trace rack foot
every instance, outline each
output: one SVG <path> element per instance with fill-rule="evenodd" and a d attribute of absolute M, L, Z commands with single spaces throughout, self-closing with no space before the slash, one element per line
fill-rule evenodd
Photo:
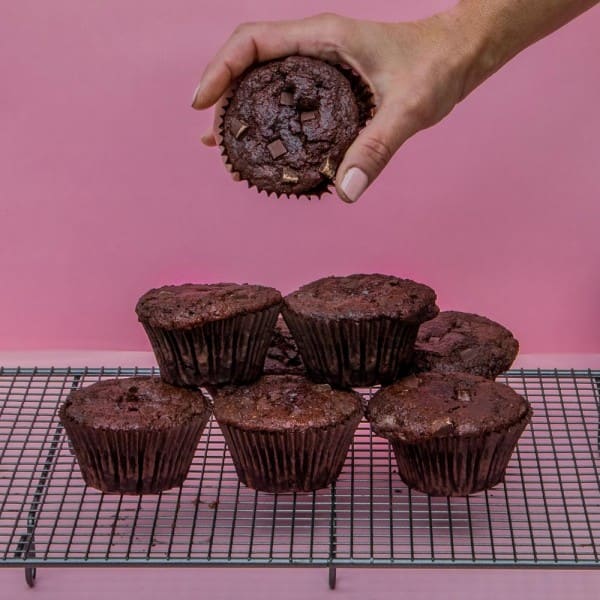
<path fill-rule="evenodd" d="M 15 555 L 18 558 L 30 558 L 35 557 L 35 543 L 33 535 L 29 533 L 21 536 Z M 36 575 L 37 571 L 35 567 L 27 566 L 25 568 L 25 578 L 27 585 L 32 589 L 35 585 Z"/>
<path fill-rule="evenodd" d="M 337 576 L 336 571 L 336 567 L 330 566 L 329 569 L 329 575 L 328 579 L 329 587 L 333 591 L 336 587 L 336 582 Z"/>
<path fill-rule="evenodd" d="M 35 587 L 37 569 L 34 567 L 25 567 L 25 578 L 27 585 L 31 588 Z"/>

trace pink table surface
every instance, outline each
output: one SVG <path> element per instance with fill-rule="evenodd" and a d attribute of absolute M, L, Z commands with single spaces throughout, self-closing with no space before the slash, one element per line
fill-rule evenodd
<path fill-rule="evenodd" d="M 523 569 L 499 570 L 486 569 L 468 570 L 463 569 L 339 568 L 336 591 L 329 591 L 327 587 L 327 570 L 323 568 L 171 568 L 39 568 L 36 589 L 30 590 L 25 584 L 23 568 L 0 569 L 0 599 L 23 600 L 38 597 L 45 600 L 96 600 L 145 597 L 150 600 L 171 597 L 182 600 L 203 598 L 214 600 L 243 597 L 247 600 L 262 600 L 273 595 L 290 600 L 312 598 L 336 598 L 370 600 L 406 598 L 417 600 L 438 597 L 461 600 L 480 599 L 485 595 L 488 600 L 511 598 L 584 600 L 597 598 L 600 587 L 600 571 L 528 570 Z M 144 352 L 72 351 L 45 351 L 41 352 L 0 352 L 0 364 L 7 366 L 84 366 L 103 366 L 153 366 L 153 354 Z M 600 355 L 596 354 L 521 355 L 514 366 L 526 368 L 600 368 Z"/>

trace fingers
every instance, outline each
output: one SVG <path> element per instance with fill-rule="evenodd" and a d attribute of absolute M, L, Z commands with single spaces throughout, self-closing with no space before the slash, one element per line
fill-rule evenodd
<path fill-rule="evenodd" d="M 211 129 L 201 135 L 201 142 L 206 146 L 211 147 L 215 147 L 217 144 L 215 136 L 212 129 Z"/>
<path fill-rule="evenodd" d="M 388 102 L 381 107 L 367 126 L 361 132 L 347 151 L 338 169 L 336 179 L 336 189 L 341 199 L 349 203 L 356 202 L 366 189 L 380 173 L 403 143 L 419 129 L 411 118 L 396 103 Z"/>
<path fill-rule="evenodd" d="M 232 93 L 229 87 L 224 94 L 218 100 L 214 108 L 212 127 L 201 136 L 201 140 L 204 145 L 211 147 L 219 145 L 222 141 L 219 133 L 219 129 L 225 104 Z"/>
<path fill-rule="evenodd" d="M 194 93 L 192 107 L 198 109 L 205 109 L 215 103 L 235 79 L 254 63 L 296 54 L 325 58 L 331 60 L 339 60 L 340 56 L 338 50 L 343 46 L 351 20 L 334 15 L 319 15 L 308 19 L 292 21 L 252 23 L 240 25 L 207 66 Z"/>

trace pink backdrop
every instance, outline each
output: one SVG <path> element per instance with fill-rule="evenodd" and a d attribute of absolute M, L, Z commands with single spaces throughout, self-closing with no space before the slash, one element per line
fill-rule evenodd
<path fill-rule="evenodd" d="M 190 109 L 191 95 L 207 60 L 239 21 L 303 16 L 326 9 L 381 20 L 418 18 L 450 4 L 442 1 L 395 2 L 243 0 L 206 3 L 202 0 L 138 1 L 21 0 L 3 5 L 0 21 L 0 242 L 0 349 L 79 348 L 145 349 L 149 347 L 133 311 L 137 297 L 152 286 L 189 281 L 242 281 L 269 283 L 288 293 L 300 284 L 323 275 L 378 271 L 407 276 L 430 284 L 437 290 L 440 306 L 480 312 L 507 324 L 520 339 L 525 352 L 600 352 L 600 252 L 598 242 L 600 215 L 600 35 L 600 9 L 596 9 L 524 53 L 466 100 L 443 123 L 411 140 L 357 205 L 347 206 L 333 196 L 314 202 L 268 198 L 231 182 L 215 151 L 203 148 L 198 140 L 210 117 Z"/>

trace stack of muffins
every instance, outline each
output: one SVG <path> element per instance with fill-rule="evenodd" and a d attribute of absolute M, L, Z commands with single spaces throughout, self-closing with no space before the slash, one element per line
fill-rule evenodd
<path fill-rule="evenodd" d="M 516 443 L 532 414 L 528 402 L 493 378 L 512 364 L 519 346 L 508 330 L 484 317 L 454 312 L 439 313 L 434 291 L 426 285 L 387 275 L 374 274 L 324 278 L 304 286 L 284 298 L 273 288 L 244 284 L 190 284 L 152 289 L 141 297 L 135 310 L 149 337 L 160 368 L 161 378 L 138 378 L 104 381 L 71 393 L 59 412 L 87 483 L 107 493 L 155 493 L 183 483 L 211 409 L 198 387 L 210 388 L 214 399 L 214 416 L 221 429 L 241 483 L 254 489 L 273 493 L 311 491 L 330 485 L 340 474 L 355 431 L 364 414 L 360 395 L 352 388 L 384 385 L 373 397 L 365 413 L 374 432 L 390 441 L 398 462 L 400 477 L 411 487 L 435 495 L 467 495 L 493 486 L 501 480 Z"/>
<path fill-rule="evenodd" d="M 366 415 L 375 433 L 389 439 L 397 458 L 400 475 L 408 485 L 431 494 L 464 495 L 491 487 L 501 480 L 515 444 L 532 415 L 527 401 L 493 379 L 512 364 L 519 346 L 508 330 L 480 316 L 454 312 L 439 313 L 432 288 L 406 279 L 376 274 L 326 278 L 308 284 L 284 298 L 273 288 L 246 284 L 180 285 L 150 290 L 139 301 L 135 310 L 148 335 L 160 368 L 161 378 L 139 378 L 104 381 L 70 394 L 59 413 L 87 483 L 107 493 L 155 493 L 183 483 L 212 408 L 198 388 L 211 388 L 214 398 L 214 415 L 221 428 L 240 480 L 249 487 L 268 492 L 311 491 L 328 485 L 337 479 L 363 412 L 360 396 L 353 388 L 383 385 L 370 402 Z M 329 190 L 344 154 L 373 113 L 373 97 L 367 84 L 351 69 L 306 57 L 292 56 L 251 67 L 234 85 L 218 122 L 223 158 L 235 177 L 262 191 L 279 196 L 318 197 Z"/>

